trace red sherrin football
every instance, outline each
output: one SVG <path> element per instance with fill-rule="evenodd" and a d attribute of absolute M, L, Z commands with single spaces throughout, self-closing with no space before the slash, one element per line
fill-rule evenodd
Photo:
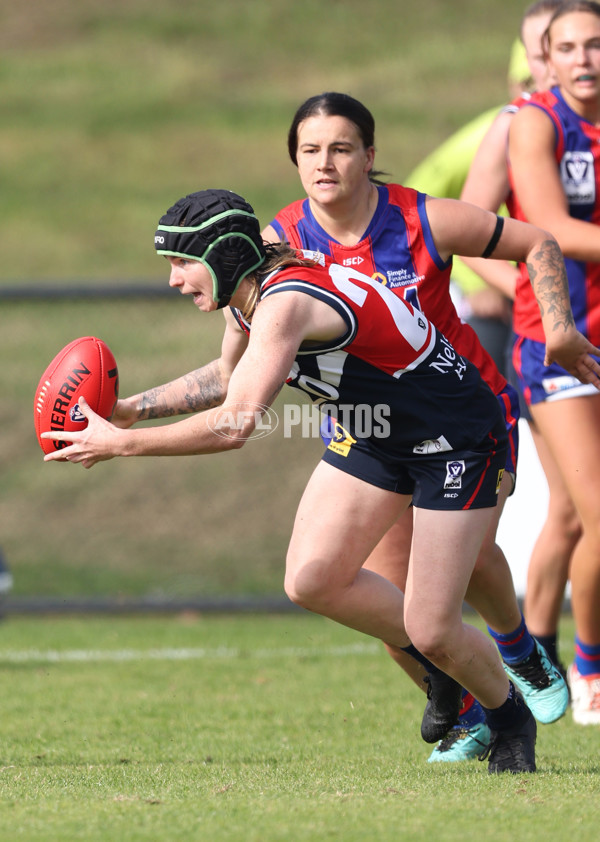
<path fill-rule="evenodd" d="M 118 370 L 114 356 L 106 344 L 96 337 L 81 337 L 68 344 L 54 358 L 42 376 L 35 394 L 34 405 L 34 420 L 37 439 L 45 454 L 68 446 L 67 442 L 41 438 L 41 433 L 48 431 L 75 431 L 84 429 L 88 422 L 80 411 L 77 403 L 78 397 L 83 396 L 94 411 L 107 420 L 111 415 L 118 397 Z"/>

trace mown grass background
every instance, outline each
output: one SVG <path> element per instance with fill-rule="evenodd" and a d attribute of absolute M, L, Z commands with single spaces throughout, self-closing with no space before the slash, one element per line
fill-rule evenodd
<path fill-rule="evenodd" d="M 371 107 L 377 122 L 377 165 L 398 180 L 451 132 L 494 103 L 505 101 L 508 56 L 525 5 L 521 2 L 483 3 L 478 0 L 423 0 L 419 2 L 336 0 L 252 0 L 174 0 L 156 5 L 143 0 L 35 0 L 18 4 L 0 0 L 0 84 L 2 93 L 0 145 L 1 291 L 13 287 L 138 283 L 167 284 L 164 262 L 155 256 L 152 239 L 158 217 L 182 194 L 207 186 L 229 187 L 249 197 L 265 224 L 280 206 L 301 195 L 297 174 L 286 153 L 286 131 L 296 107 L 307 97 L 327 89 L 347 91 Z M 110 343 L 119 363 L 123 396 L 174 378 L 218 355 L 222 324 L 220 314 L 202 318 L 175 296 L 163 299 L 23 301 L 0 298 L 1 385 L 0 392 L 0 544 L 15 576 L 14 595 L 68 596 L 99 595 L 169 599 L 193 595 L 281 593 L 284 553 L 299 495 L 321 451 L 318 442 L 274 434 L 235 453 L 195 459 L 151 459 L 99 465 L 90 472 L 68 465 L 44 465 L 33 433 L 32 402 L 39 376 L 58 349 L 78 335 L 97 334 Z M 280 400 L 295 401 L 290 389 Z"/>
<path fill-rule="evenodd" d="M 4 681 L 0 767 L 0 827 L 3 840 L 117 842 L 326 842 L 399 842 L 461 842 L 466 839 L 494 842 L 565 842 L 566 838 L 592 842 L 598 838 L 599 729 L 573 725 L 570 713 L 554 725 L 538 727 L 537 774 L 489 776 L 486 763 L 427 764 L 431 747 L 421 741 L 418 729 L 425 697 L 392 663 L 379 643 L 322 618 L 305 615 L 281 617 L 201 617 L 187 614 L 176 619 L 14 619 L 1 629 L 0 654 Z M 565 633 L 573 635 L 572 624 L 565 620 Z"/>
<path fill-rule="evenodd" d="M 573 727 L 570 716 L 539 732 L 537 776 L 491 778 L 478 762 L 451 767 L 426 765 L 429 749 L 417 735 L 424 700 L 375 642 L 333 623 L 301 613 L 288 616 L 93 618 L 33 619 L 10 615 L 0 627 L 0 660 L 3 681 L 0 753 L 0 837 L 4 840 L 291 842 L 486 839 L 501 842 L 597 838 L 598 731 Z M 301 195 L 296 175 L 284 149 L 291 114 L 306 97 L 327 89 L 345 90 L 367 103 L 377 119 L 377 165 L 398 180 L 451 132 L 506 95 L 506 64 L 524 2 L 356 0 L 226 0 L 172 0 L 158 5 L 142 0 L 36 0 L 18 4 L 0 0 L 0 197 L 1 235 L 0 294 L 11 287 L 167 282 L 163 263 L 154 254 L 151 240 L 159 215 L 182 194 L 207 186 L 226 186 L 248 196 L 265 224 L 280 206 Z M 137 299 L 0 300 L 1 385 L 0 392 L 0 543 L 15 577 L 15 596 L 172 597 L 281 594 L 285 549 L 299 495 L 320 452 L 319 442 L 274 434 L 237 452 L 208 458 L 132 460 L 102 464 L 89 473 L 73 465 L 44 465 L 33 433 L 32 402 L 37 381 L 53 353 L 76 336 L 96 333 L 111 345 L 119 361 L 122 395 L 166 381 L 216 356 L 222 328 L 220 315 L 201 317 L 176 297 L 145 297 Z M 569 661 L 574 627 L 563 619 L 564 660 Z"/>

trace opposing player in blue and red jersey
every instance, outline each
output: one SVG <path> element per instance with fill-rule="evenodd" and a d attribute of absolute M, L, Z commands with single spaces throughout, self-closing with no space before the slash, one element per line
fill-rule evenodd
<path fill-rule="evenodd" d="M 507 676 L 490 637 L 463 621 L 462 605 L 479 547 L 492 519 L 505 463 L 508 437 L 499 403 L 477 370 L 420 311 L 373 279 L 345 266 L 305 258 L 285 244 L 265 248 L 253 210 L 240 196 L 225 190 L 204 190 L 182 198 L 160 218 L 154 246 L 170 263 L 170 283 L 204 312 L 225 308 L 226 326 L 220 360 L 171 383 L 118 402 L 115 417 L 120 427 L 99 417 L 82 401 L 81 408 L 89 422 L 85 431 L 43 434 L 70 443 L 45 458 L 75 461 L 87 467 L 116 456 L 205 454 L 241 448 L 285 382 L 304 391 L 318 405 L 325 399 L 336 411 L 346 410 L 346 427 L 335 435 L 309 481 L 299 506 L 287 556 L 285 587 L 290 599 L 310 610 L 399 647 L 414 644 L 437 666 L 470 692 L 482 706 L 493 737 L 489 749 L 489 772 L 535 772 L 536 720 Z M 542 230 L 510 219 L 500 232 L 496 216 L 464 203 L 435 200 L 428 211 L 433 220 L 447 219 L 437 247 L 444 263 L 455 240 L 476 255 L 492 247 L 499 257 L 527 260 L 534 276 L 551 263 L 555 273 L 545 277 L 562 309 L 545 314 L 549 354 L 586 379 L 600 384 L 600 367 L 588 354 L 593 348 L 570 324 L 564 268 L 556 242 Z M 367 557 L 390 525 L 412 504 L 415 522 L 406 596 L 390 581 L 362 567 Z M 174 424 L 124 430 L 138 419 L 198 411 L 206 403 L 218 406 Z M 363 430 L 364 411 L 386 407 L 388 427 Z"/>
<path fill-rule="evenodd" d="M 527 567 L 527 583 L 523 607 L 525 619 L 531 633 L 544 647 L 553 663 L 566 675 L 559 654 L 558 637 L 572 554 L 581 534 L 578 514 L 547 443 L 539 431 L 527 407 L 524 415 L 547 481 L 548 503 L 544 523 L 535 541 Z M 460 199 L 495 212 L 503 204 L 511 201 L 507 154 L 509 129 L 513 117 L 531 97 L 531 93 L 513 100 L 496 118 L 483 139 L 471 165 Z M 546 91 L 555 84 L 552 69 L 547 63 L 542 40 L 552 16 L 563 0 L 537 0 L 524 13 L 520 34 L 535 91 Z M 465 263 L 488 282 L 514 301 L 520 271 L 515 264 L 501 261 L 487 261 L 476 258 L 464 258 Z M 510 376 L 516 378 L 513 365 L 506 363 Z M 514 339 L 511 328 L 510 355 Z M 527 405 L 521 395 L 521 409 Z"/>
<path fill-rule="evenodd" d="M 514 487 L 517 452 L 518 398 L 479 341 L 473 329 L 460 321 L 450 295 L 451 254 L 470 254 L 467 228 L 445 248 L 450 210 L 417 191 L 397 184 L 381 184 L 374 172 L 374 120 L 366 106 L 345 94 L 330 92 L 308 99 L 296 112 L 288 134 L 288 148 L 307 196 L 280 211 L 262 234 L 269 241 L 287 240 L 292 246 L 320 250 L 341 264 L 362 271 L 420 310 L 439 327 L 458 352 L 474 364 L 497 397 L 502 410 L 510 442 L 498 506 L 483 543 L 466 597 L 485 619 L 498 644 L 507 667 L 539 721 L 551 722 L 563 715 L 569 699 L 565 681 L 526 629 L 516 596 L 509 566 L 495 538 L 502 507 Z M 403 652 L 386 640 L 387 651 L 418 683 L 426 681 L 429 699 L 420 729 L 427 742 L 442 740 L 457 721 L 462 690 L 425 662 L 413 648 Z M 412 535 L 412 514 L 409 510 L 393 525 L 365 564 L 405 590 Z M 475 757 L 490 738 L 482 716 L 468 708 L 464 725 L 469 733 L 467 756 Z M 495 253 L 493 240 L 483 256 Z M 503 223 L 499 218 L 496 233 L 498 237 Z"/>
<path fill-rule="evenodd" d="M 581 534 L 579 516 L 550 449 L 527 409 L 525 415 L 548 486 L 548 504 L 544 522 L 534 544 L 527 567 L 527 583 L 524 601 L 524 615 L 530 631 L 545 648 L 551 660 L 566 674 L 559 657 L 558 635 L 572 555 Z M 530 98 L 531 94 L 515 100 L 499 114 L 483 139 L 472 163 L 460 199 L 495 212 L 502 204 L 511 201 L 507 154 L 509 129 L 513 117 Z M 558 0 L 538 0 L 525 11 L 521 28 L 521 38 L 536 91 L 546 91 L 555 84 L 552 68 L 547 63 L 542 41 L 552 15 L 563 4 Z M 519 270 L 514 264 L 473 258 L 464 258 L 468 265 L 490 284 L 514 301 Z M 511 334 L 510 353 L 514 340 Z"/>
<path fill-rule="evenodd" d="M 552 16 L 544 40 L 545 52 L 558 84 L 548 92 L 537 94 L 513 116 L 509 137 L 509 154 L 512 186 L 516 198 L 511 207 L 513 215 L 544 226 L 555 235 L 565 256 L 571 305 L 576 325 L 593 343 L 600 339 L 600 50 L 600 4 L 593 2 L 564 2 Z M 569 671 L 574 721 L 583 724 L 600 724 L 600 484 L 599 396 L 556 364 L 546 365 L 538 302 L 531 298 L 526 272 L 522 273 L 518 283 L 514 311 L 514 327 L 517 338 L 513 357 L 533 419 L 551 451 L 580 518 L 582 533 L 571 558 L 571 599 L 576 628 L 574 663 Z M 543 311 L 555 305 L 550 294 L 541 301 Z"/>

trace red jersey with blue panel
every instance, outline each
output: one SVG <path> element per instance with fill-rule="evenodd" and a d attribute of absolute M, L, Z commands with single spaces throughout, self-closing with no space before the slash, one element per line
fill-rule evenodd
<path fill-rule="evenodd" d="M 494 505 L 506 456 L 507 436 L 498 401 L 481 377 L 476 367 L 463 358 L 423 314 L 377 281 L 350 268 L 341 266 L 319 255 L 323 265 L 290 267 L 274 272 L 262 281 L 260 301 L 276 294 L 299 293 L 310 295 L 332 307 L 347 325 L 344 334 L 333 340 L 301 345 L 287 382 L 336 417 L 336 433 L 323 458 L 340 469 L 388 490 L 413 494 L 416 506 L 453 509 Z M 232 307 L 237 322 L 249 334 L 252 326 Z M 373 423 L 365 431 L 365 410 L 370 409 Z"/>
<path fill-rule="evenodd" d="M 534 94 L 520 107 L 535 107 L 544 111 L 552 121 L 555 131 L 555 151 L 556 161 L 571 217 L 593 223 L 600 224 L 600 129 L 579 116 L 568 106 L 557 87 L 549 91 Z M 600 263 L 565 258 L 571 303 L 576 326 L 595 346 L 600 342 Z M 525 266 L 522 266 L 513 313 L 514 330 L 518 335 L 541 343 L 545 342 L 539 310 Z M 527 221 L 513 190 L 508 205 L 512 217 Z"/>
<path fill-rule="evenodd" d="M 354 246 L 343 245 L 332 239 L 318 223 L 311 211 L 308 199 L 296 201 L 279 212 L 271 223 L 274 230 L 294 247 L 319 251 L 332 257 L 335 262 L 343 266 L 353 267 L 377 280 L 426 314 L 453 345 L 459 353 L 475 364 L 496 395 L 505 387 L 506 381 L 480 343 L 474 330 L 460 321 L 450 294 L 451 260 L 442 261 L 434 244 L 425 208 L 426 195 L 415 190 L 396 184 L 378 185 L 379 198 L 376 211 L 362 239 Z"/>
<path fill-rule="evenodd" d="M 451 259 L 443 262 L 435 246 L 426 211 L 426 194 L 397 184 L 377 185 L 379 197 L 376 210 L 361 240 L 355 246 L 346 246 L 331 238 L 313 216 L 308 198 L 296 201 L 280 211 L 270 224 L 277 233 L 294 247 L 322 252 L 341 265 L 354 268 L 370 276 L 423 312 L 452 344 L 458 353 L 473 362 L 500 402 L 511 437 L 507 467 L 508 472 L 515 473 L 518 447 L 518 397 L 481 344 L 474 330 L 460 320 L 450 294 Z"/>

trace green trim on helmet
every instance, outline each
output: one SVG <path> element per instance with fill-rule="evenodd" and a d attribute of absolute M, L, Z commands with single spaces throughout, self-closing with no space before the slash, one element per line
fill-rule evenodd
<path fill-rule="evenodd" d="M 202 264 L 208 271 L 212 279 L 213 287 L 213 301 L 218 302 L 217 292 L 218 292 L 217 286 L 218 286 L 216 274 L 212 268 L 203 257 L 197 258 L 186 253 L 157 249 L 156 250 L 156 254 L 182 258 L 188 260 L 193 260 Z"/>
<path fill-rule="evenodd" d="M 209 272 L 211 276 L 213 284 L 213 300 L 218 303 L 220 298 L 218 287 L 218 280 L 215 272 L 206 259 L 206 255 L 215 247 L 224 240 L 234 237 L 240 237 L 248 241 L 258 256 L 258 260 L 239 279 L 234 288 L 230 293 L 230 297 L 235 293 L 243 279 L 253 272 L 263 263 L 265 256 L 260 254 L 255 242 L 246 234 L 239 232 L 230 232 L 219 237 L 207 247 L 202 256 L 198 257 L 185 253 L 161 249 L 156 249 L 157 254 L 189 259 L 202 263 Z M 159 226 L 157 230 L 178 233 L 183 232 L 187 233 L 187 229 L 177 226 Z M 204 226 L 198 226 L 188 230 L 195 231 Z M 229 214 L 229 212 L 226 214 L 220 214 L 221 217 Z M 248 216 L 254 216 L 251 214 L 244 214 Z"/>
<path fill-rule="evenodd" d="M 202 257 L 202 263 L 209 252 L 224 240 L 235 237 L 240 237 L 247 241 L 258 255 L 258 261 L 249 268 L 238 280 L 234 288 L 229 294 L 230 298 L 235 293 L 243 279 L 258 268 L 263 263 L 265 256 L 260 254 L 256 243 L 246 234 L 239 232 L 230 232 L 219 237 L 210 244 L 205 251 Z M 220 299 L 216 275 L 209 265 L 207 265 L 213 279 L 213 298 L 218 303 Z M 224 216 L 229 215 L 230 211 L 225 214 L 219 216 Z M 254 217 L 254 215 L 245 213 L 245 215 Z"/>
<path fill-rule="evenodd" d="M 258 220 L 255 214 L 239 209 L 232 209 L 215 215 L 204 222 L 197 226 L 174 226 L 158 225 L 157 229 L 171 233 L 191 233 L 199 231 L 209 226 L 222 219 L 232 215 L 240 215 L 252 218 Z"/>

